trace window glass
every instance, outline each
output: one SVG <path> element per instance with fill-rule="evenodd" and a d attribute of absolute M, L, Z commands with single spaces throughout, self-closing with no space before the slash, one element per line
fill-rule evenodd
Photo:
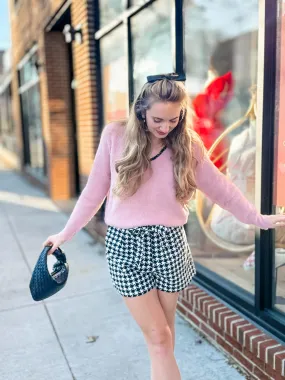
<path fill-rule="evenodd" d="M 20 86 L 21 86 L 33 80 L 36 80 L 38 77 L 37 69 L 35 63 L 37 60 L 37 53 L 35 53 L 25 64 L 19 71 Z"/>
<path fill-rule="evenodd" d="M 132 6 L 141 5 L 146 1 L 142 0 L 131 0 L 131 4 Z"/>
<path fill-rule="evenodd" d="M 11 82 L 4 88 L 0 89 L 0 145 L 16 153 L 16 139 L 14 127 L 14 123 L 12 113 L 12 99 Z"/>
<path fill-rule="evenodd" d="M 123 27 L 121 26 L 112 32 L 104 37 L 100 40 L 101 48 L 101 62 L 102 66 L 103 88 L 104 120 L 104 124 L 108 123 L 115 120 L 124 119 L 127 117 L 128 107 L 128 74 L 126 53 L 124 47 L 125 36 Z"/>
<path fill-rule="evenodd" d="M 131 18 L 131 28 L 133 44 L 133 62 L 134 68 L 133 72 L 134 84 L 134 91 L 136 95 L 139 92 L 141 88 L 146 81 L 146 77 L 149 75 L 172 72 L 173 70 L 171 27 L 172 0 L 158 0 Z"/>
<path fill-rule="evenodd" d="M 26 159 L 28 166 L 37 174 L 41 176 L 45 176 L 44 169 L 44 161 L 43 142 L 41 120 L 41 113 L 40 96 L 38 83 L 21 94 L 23 122 L 24 133 L 26 137 L 25 143 L 27 144 L 28 152 Z"/>
<path fill-rule="evenodd" d="M 33 172 L 36 176 L 43 178 L 46 176 L 44 144 L 43 139 L 42 131 L 41 110 L 40 91 L 38 73 L 37 74 L 36 63 L 37 53 L 35 53 L 24 65 L 19 71 L 19 77 L 20 85 L 19 89 L 22 113 L 23 135 L 24 139 L 25 163 Z"/>
<path fill-rule="evenodd" d="M 274 208 L 276 213 L 285 213 L 285 127 L 284 129 L 285 121 L 285 0 L 279 2 L 282 9 L 280 26 L 278 44 L 277 48 L 278 52 L 278 59 L 277 63 L 278 67 L 277 84 L 276 88 L 277 90 L 277 121 L 275 125 L 276 130 L 275 167 L 274 175 L 275 179 L 274 184 Z M 275 279 L 274 283 L 275 305 L 281 311 L 285 312 L 285 230 L 284 226 L 275 230 L 275 237 L 274 266 L 274 271 Z"/>
<path fill-rule="evenodd" d="M 100 27 L 102 27 L 111 22 L 115 19 L 125 10 L 126 6 L 126 1 L 124 0 L 100 0 L 99 5 L 100 3 Z"/>
<path fill-rule="evenodd" d="M 186 85 L 192 102 L 194 113 L 193 127 L 201 137 L 207 149 L 211 149 L 211 158 L 219 170 L 225 174 L 243 193 L 250 202 L 255 203 L 255 167 L 256 145 L 256 92 L 257 70 L 258 24 L 258 0 L 239 2 L 232 0 L 184 0 L 185 51 Z M 241 223 L 231 214 L 220 207 L 198 191 L 197 197 L 191 204 L 190 218 L 186 229 L 195 260 L 212 271 L 250 292 L 254 293 L 254 275 L 255 227 Z"/>

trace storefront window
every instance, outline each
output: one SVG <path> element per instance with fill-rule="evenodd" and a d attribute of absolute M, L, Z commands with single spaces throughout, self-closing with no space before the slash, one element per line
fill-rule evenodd
<path fill-rule="evenodd" d="M 0 145 L 9 150 L 16 153 L 16 139 L 13 119 L 12 112 L 12 88 L 9 80 L 4 86 L 0 86 Z"/>
<path fill-rule="evenodd" d="M 28 169 L 30 169 L 39 179 L 44 179 L 46 175 L 44 144 L 43 141 L 41 117 L 41 111 L 40 92 L 38 75 L 35 64 L 36 56 L 36 52 L 24 65 L 19 71 L 19 75 L 20 85 L 19 90 L 21 102 L 22 114 L 25 155 L 25 163 Z"/>
<path fill-rule="evenodd" d="M 277 84 L 276 88 L 277 92 L 278 112 L 277 118 L 275 126 L 276 130 L 275 166 L 274 177 L 274 204 L 276 213 L 285 213 L 285 0 L 279 2 L 282 9 L 281 23 L 279 32 L 280 36 L 279 42 L 280 46 L 277 46 L 278 56 Z M 276 295 L 275 302 L 275 306 L 279 309 L 285 312 L 285 259 L 285 228 L 282 227 L 275 230 L 275 251 L 274 260 L 275 286 L 274 290 Z"/>
<path fill-rule="evenodd" d="M 44 176 L 44 161 L 43 142 L 41 124 L 40 101 L 39 87 L 36 85 L 21 94 L 22 108 L 23 121 L 23 125 L 27 139 L 28 154 L 27 159 L 29 167 L 33 170 L 34 173 L 40 176 Z"/>
<path fill-rule="evenodd" d="M 242 2 L 223 0 L 184 0 L 185 44 L 187 87 L 194 109 L 194 128 L 200 135 L 207 149 L 211 151 L 211 158 L 219 170 L 225 174 L 243 193 L 250 202 L 255 203 L 256 116 L 257 47 L 258 43 L 258 0 Z M 191 209 L 187 232 L 192 251 L 196 261 L 226 279 L 252 293 L 254 292 L 254 275 L 255 227 L 241 223 L 233 215 L 214 204 L 202 194 L 198 192 L 197 197 L 191 204 Z"/>
<path fill-rule="evenodd" d="M 125 36 L 123 27 L 121 26 L 100 40 L 101 48 L 102 78 L 103 76 L 103 93 L 104 115 L 104 125 L 112 121 L 126 118 L 128 110 L 128 73 L 126 53 L 124 46 Z"/>
<path fill-rule="evenodd" d="M 172 0 L 158 0 L 143 10 L 138 14 L 131 18 L 131 27 L 133 46 L 133 65 L 134 91 L 135 95 L 139 92 L 146 80 L 147 75 L 173 72 L 173 66 L 171 28 Z"/>
<path fill-rule="evenodd" d="M 102 27 L 116 19 L 126 8 L 126 1 L 124 0 L 100 0 L 99 5 L 100 3 L 100 27 Z"/>
<path fill-rule="evenodd" d="M 20 84 L 21 86 L 34 80 L 37 80 L 38 76 L 38 75 L 35 63 L 37 55 L 35 53 L 25 64 L 20 70 L 19 73 Z"/>

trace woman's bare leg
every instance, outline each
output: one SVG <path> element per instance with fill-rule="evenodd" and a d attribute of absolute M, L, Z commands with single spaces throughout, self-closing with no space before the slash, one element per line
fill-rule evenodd
<path fill-rule="evenodd" d="M 174 293 L 169 293 L 158 290 L 158 296 L 165 315 L 172 334 L 173 348 L 174 350 L 175 342 L 175 321 L 176 309 L 179 293 L 180 292 Z"/>
<path fill-rule="evenodd" d="M 140 327 L 144 335 L 147 344 L 151 362 L 151 380 L 181 380 L 180 373 L 174 356 L 173 347 L 173 342 L 171 328 L 168 323 L 167 319 L 156 289 L 153 289 L 144 295 L 136 297 L 124 297 L 124 300 L 132 315 Z M 167 299 L 167 295 L 161 297 L 165 309 L 169 310 Z M 171 303 L 173 303 L 172 297 L 170 297 Z"/>

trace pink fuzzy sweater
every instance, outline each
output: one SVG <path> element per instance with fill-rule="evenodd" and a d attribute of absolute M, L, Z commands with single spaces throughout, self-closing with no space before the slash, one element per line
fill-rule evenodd
<path fill-rule="evenodd" d="M 150 225 L 181 226 L 187 222 L 189 211 L 176 200 L 174 183 L 173 166 L 171 159 L 171 151 L 168 147 L 161 155 L 151 162 L 153 173 L 149 180 L 144 182 L 134 195 L 124 200 L 116 196 L 110 190 L 115 184 L 117 176 L 115 169 L 115 161 L 121 157 L 123 150 L 123 141 L 124 127 L 114 123 L 108 125 L 104 128 L 96 155 L 87 183 L 81 194 L 65 227 L 60 233 L 66 241 L 71 239 L 75 233 L 85 226 L 96 213 L 107 195 L 107 201 L 105 213 L 105 224 L 121 228 L 129 228 Z M 230 212 L 243 223 L 252 224 L 264 229 L 268 228 L 266 220 L 243 195 L 238 188 L 229 181 L 211 162 L 207 156 L 201 159 L 197 157 L 198 163 L 196 170 L 196 184 L 199 189 L 214 202 Z"/>

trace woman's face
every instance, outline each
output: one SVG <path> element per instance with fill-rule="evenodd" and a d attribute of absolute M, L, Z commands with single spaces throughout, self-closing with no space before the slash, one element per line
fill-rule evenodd
<path fill-rule="evenodd" d="M 180 103 L 168 102 L 155 102 L 151 107 L 151 108 L 146 111 L 146 121 L 148 129 L 155 137 L 160 139 L 164 138 L 178 125 L 181 109 Z"/>

